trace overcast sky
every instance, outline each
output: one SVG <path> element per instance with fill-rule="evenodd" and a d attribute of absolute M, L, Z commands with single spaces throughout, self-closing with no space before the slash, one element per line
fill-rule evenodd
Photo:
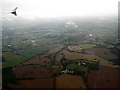
<path fill-rule="evenodd" d="M 120 0 L 2 0 L 2 15 L 5 16 L 15 16 L 9 13 L 9 12 L 16 7 L 18 7 L 18 8 L 17 12 L 19 17 L 22 17 L 32 19 L 36 17 L 52 17 L 69 16 L 96 16 L 113 15 L 117 15 L 118 11 L 118 1 Z"/>

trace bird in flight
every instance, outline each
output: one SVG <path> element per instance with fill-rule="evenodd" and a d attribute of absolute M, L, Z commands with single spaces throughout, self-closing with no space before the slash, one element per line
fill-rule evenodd
<path fill-rule="evenodd" d="M 17 15 L 16 11 L 18 7 L 14 8 L 16 9 L 13 9 L 11 13 L 15 15 L 16 17 Z"/>

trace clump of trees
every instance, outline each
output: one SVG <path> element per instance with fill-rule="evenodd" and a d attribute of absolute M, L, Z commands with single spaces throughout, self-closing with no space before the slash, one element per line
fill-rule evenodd
<path fill-rule="evenodd" d="M 4 90 L 8 90 L 10 88 L 9 85 L 10 84 L 16 84 L 17 82 L 17 80 L 12 70 L 12 67 L 10 67 L 2 69 L 2 80 L 3 80 L 2 84 L 3 90 L 6 89 Z"/>
<path fill-rule="evenodd" d="M 88 63 L 87 65 L 89 70 L 98 70 L 99 64 L 99 62 L 94 62 L 96 63 Z"/>

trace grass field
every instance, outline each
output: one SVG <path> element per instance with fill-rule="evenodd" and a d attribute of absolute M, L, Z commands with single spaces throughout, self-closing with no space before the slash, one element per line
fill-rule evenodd
<path fill-rule="evenodd" d="M 27 57 L 30 58 L 39 54 L 41 54 L 49 50 L 50 49 L 52 49 L 56 47 L 61 46 L 60 44 L 56 44 L 52 45 L 48 45 L 44 46 L 34 47 L 29 49 L 19 50 L 18 52 L 19 54 Z"/>
<path fill-rule="evenodd" d="M 26 57 L 14 54 L 10 52 L 3 52 L 3 56 L 5 60 L 2 64 L 2 68 L 11 67 L 13 67 L 19 64 L 27 59 Z"/>
<path fill-rule="evenodd" d="M 94 44 L 82 44 L 78 46 L 83 47 L 81 48 L 86 49 L 91 48 L 97 46 Z"/>
<path fill-rule="evenodd" d="M 67 69 L 72 70 L 74 70 L 86 72 L 88 69 L 86 67 L 80 66 L 76 64 L 69 64 L 67 67 Z"/>
<path fill-rule="evenodd" d="M 62 69 L 62 66 L 55 66 L 55 65 L 51 67 L 52 69 L 52 74 L 55 75 L 59 73 Z"/>
<path fill-rule="evenodd" d="M 120 68 L 119 65 L 115 65 L 111 64 L 111 62 L 107 60 L 101 58 L 100 61 L 99 65 L 110 67 L 116 68 Z"/>
<path fill-rule="evenodd" d="M 2 62 L 0 62 L 0 69 L 2 69 Z"/>

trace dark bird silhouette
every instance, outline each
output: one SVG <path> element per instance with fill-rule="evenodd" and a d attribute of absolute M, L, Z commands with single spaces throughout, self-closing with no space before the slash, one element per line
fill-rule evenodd
<path fill-rule="evenodd" d="M 18 7 L 14 8 L 16 9 L 13 9 L 11 13 L 15 15 L 16 17 L 17 15 L 16 11 Z"/>

